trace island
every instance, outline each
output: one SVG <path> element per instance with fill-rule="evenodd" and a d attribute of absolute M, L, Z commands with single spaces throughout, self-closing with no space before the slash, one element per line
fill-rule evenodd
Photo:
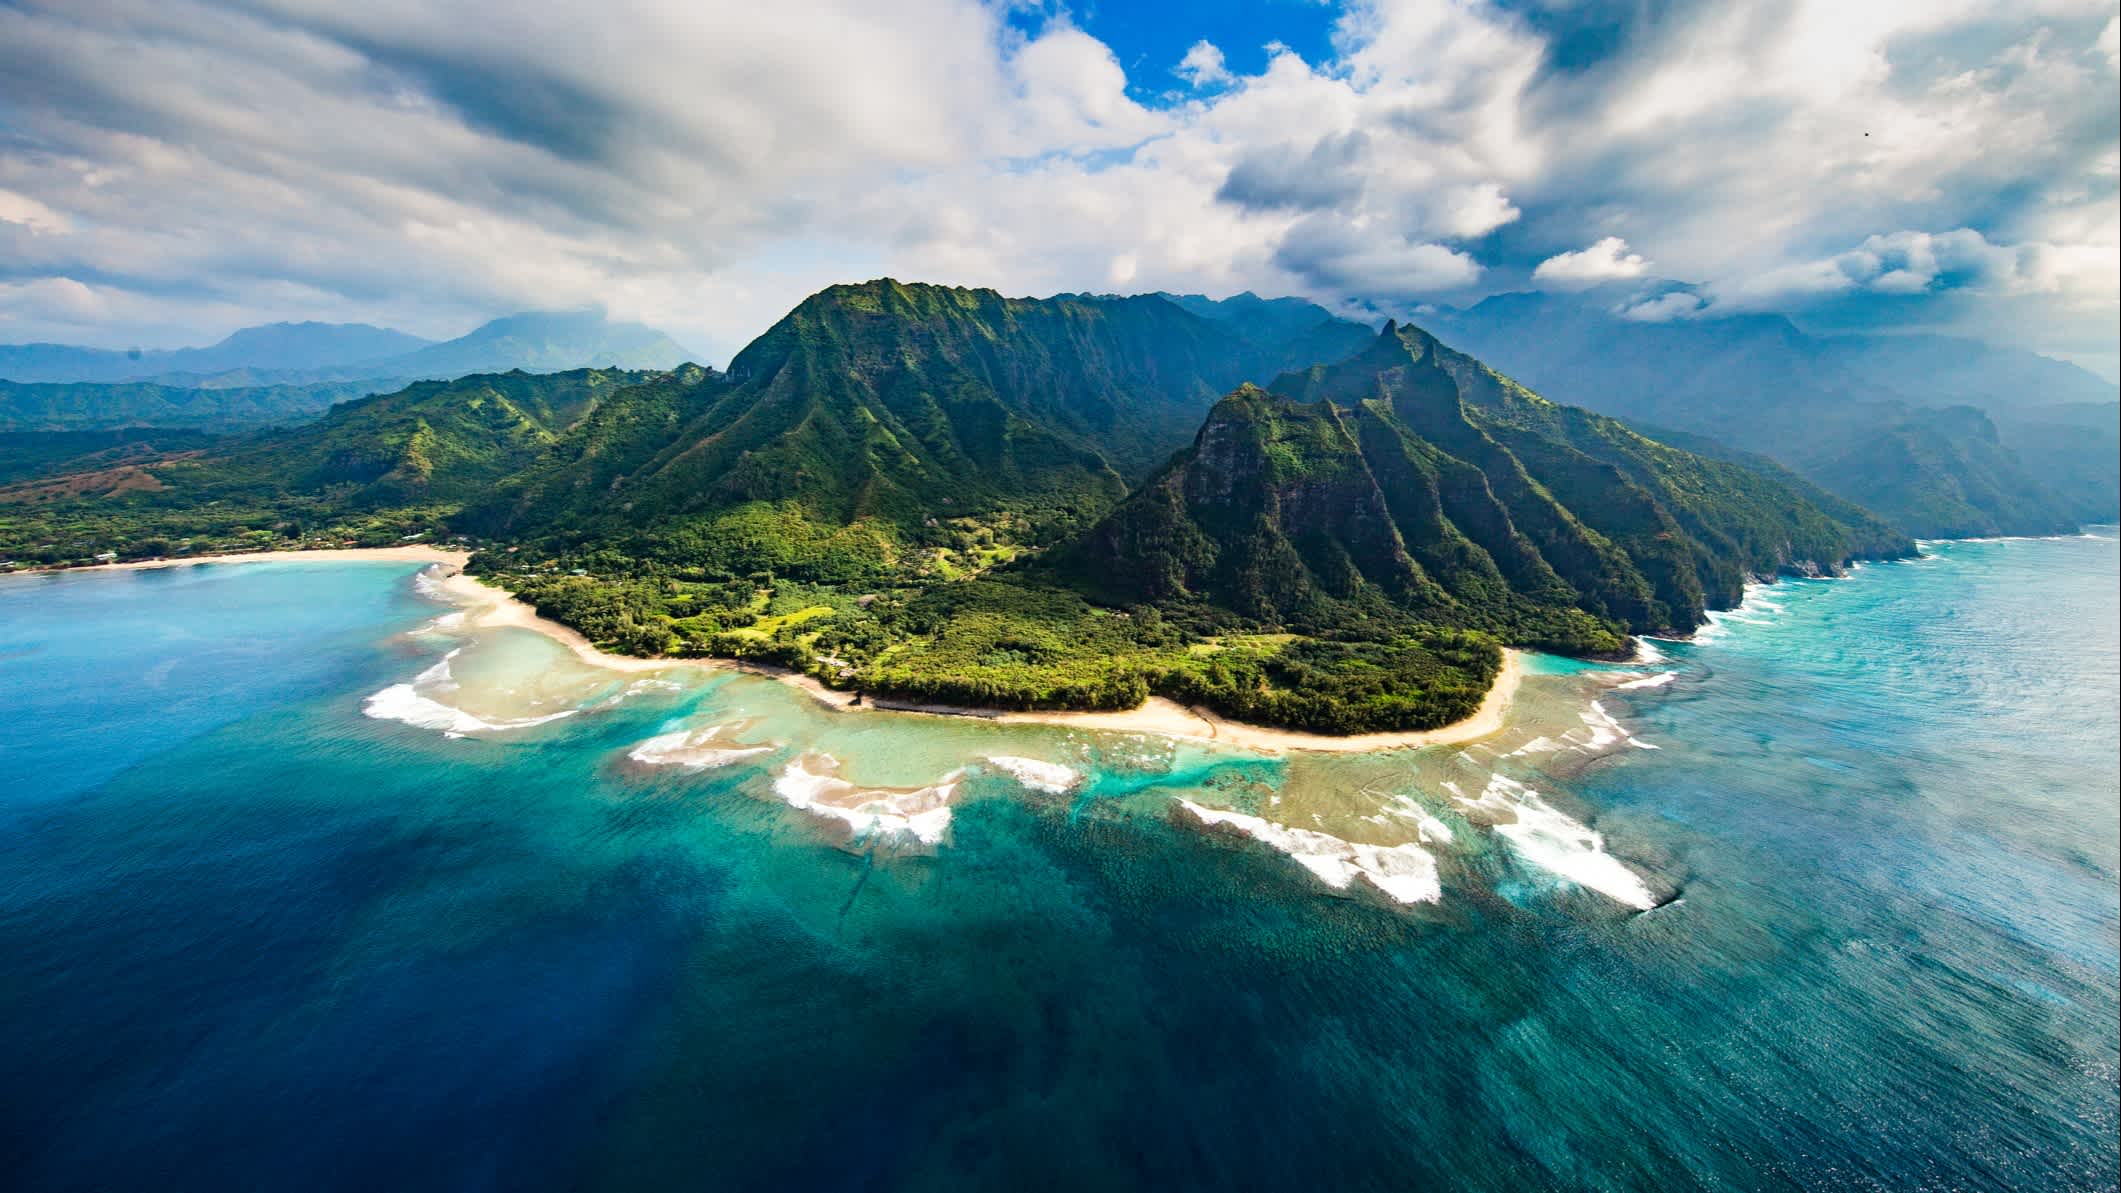
<path fill-rule="evenodd" d="M 1630 656 L 1636 635 L 1686 635 L 1762 577 L 1838 573 L 1854 560 L 1910 555 L 1913 542 L 1883 521 L 1758 457 L 1715 458 L 1663 443 L 1612 418 L 1550 402 L 1414 326 L 1364 327 L 1297 300 L 1065 296 L 1037 300 L 884 279 L 814 294 L 719 370 L 516 372 L 423 383 L 336 406 L 315 422 L 49 473 L 0 486 L 0 558 L 31 567 L 306 547 L 462 549 L 466 571 L 609 657 L 715 659 L 780 670 L 845 703 L 1076 718 L 1128 712 L 1203 736 L 1272 730 L 1387 745 L 1473 722 L 1507 695 L 1508 647 L 1604 659 Z"/>

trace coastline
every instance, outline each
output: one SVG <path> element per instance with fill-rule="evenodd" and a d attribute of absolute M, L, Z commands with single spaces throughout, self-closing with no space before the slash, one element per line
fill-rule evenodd
<path fill-rule="evenodd" d="M 1135 709 L 1119 711 L 1011 711 L 928 704 L 871 696 L 856 704 L 856 694 L 830 689 L 812 677 L 784 669 L 717 659 L 647 659 L 605 653 L 574 629 L 540 616 L 532 606 L 455 569 L 441 580 L 440 588 L 465 610 L 463 625 L 473 628 L 520 628 L 540 633 L 564 646 L 585 664 L 632 674 L 690 667 L 735 670 L 774 678 L 804 691 L 819 702 L 843 712 L 970 717 L 1006 724 L 1043 724 L 1094 731 L 1136 733 L 1236 747 L 1262 753 L 1293 751 L 1356 753 L 1460 743 L 1491 735 L 1502 727 L 1523 675 L 1521 652 L 1504 647 L 1502 667 L 1478 709 L 1468 718 L 1434 729 L 1333 736 L 1241 723 L 1224 718 L 1204 709 L 1153 696 Z"/>
<path fill-rule="evenodd" d="M 1008 724 L 1042 724 L 1092 731 L 1142 734 L 1221 745 L 1270 754 L 1291 751 L 1354 753 L 1404 749 L 1468 742 L 1500 731 L 1523 675 L 1520 651 L 1504 647 L 1501 668 L 1478 709 L 1467 718 L 1439 728 L 1340 736 L 1281 729 L 1229 720 L 1203 708 L 1153 696 L 1134 709 L 1118 711 L 1014 711 L 928 704 L 871 696 L 857 703 L 855 694 L 831 689 L 809 676 L 784 669 L 730 660 L 681 658 L 648 659 L 602 651 L 577 630 L 539 615 L 534 607 L 461 571 L 470 553 L 422 544 L 388 547 L 247 552 L 113 563 L 40 571 L 59 572 L 139 570 L 200 565 L 296 561 L 423 563 L 440 567 L 439 589 L 462 610 L 465 628 L 517 628 L 539 633 L 564 646 L 584 664 L 625 673 L 647 673 L 683 668 L 734 670 L 773 678 L 804 691 L 820 703 L 843 712 L 968 717 Z"/>
<path fill-rule="evenodd" d="M 374 548 L 308 549 L 227 553 L 62 567 L 28 568 L 17 574 L 62 574 L 76 572 L 142 570 L 210 564 L 233 564 L 284 561 L 415 563 L 439 564 L 460 570 L 470 557 L 470 552 L 419 544 Z"/>

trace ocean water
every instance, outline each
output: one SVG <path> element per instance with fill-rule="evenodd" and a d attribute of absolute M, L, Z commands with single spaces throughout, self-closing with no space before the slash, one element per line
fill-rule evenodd
<path fill-rule="evenodd" d="M 1928 559 L 1762 589 L 1695 642 L 1656 644 L 1662 659 L 1616 670 L 1537 658 L 1505 732 L 1487 743 L 1381 755 L 1265 757 L 1151 738 L 825 709 L 784 684 L 720 671 L 598 672 L 527 631 L 462 631 L 403 566 L 291 563 L 0 579 L 0 1087 L 0 1182 L 14 1189 L 1262 1188 L 2112 1189 L 2121 1055 L 2121 748 L 2116 539 L 1933 543 Z"/>

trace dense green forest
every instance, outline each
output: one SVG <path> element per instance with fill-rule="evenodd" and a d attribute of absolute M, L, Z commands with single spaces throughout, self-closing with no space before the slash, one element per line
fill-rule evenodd
<path fill-rule="evenodd" d="M 635 654 L 730 657 L 797 669 L 835 687 L 940 704 L 1016 708 L 1125 708 L 1159 693 L 1248 720 L 1333 733 L 1435 727 L 1473 712 L 1510 644 L 1595 656 L 1628 651 L 1634 633 L 1684 632 L 1738 599 L 1747 576 L 1838 570 L 1851 559 L 1910 551 L 1906 537 L 1762 461 L 1708 458 L 1644 437 L 1615 420 L 1551 404 L 1409 326 L 1378 333 L 1294 300 L 1065 296 L 1041 301 L 885 280 L 821 291 L 736 356 L 728 370 L 479 375 L 339 405 L 313 424 L 224 440 L 93 442 L 71 467 L 56 443 L 22 445 L 23 465 L 0 485 L 0 557 L 24 565 L 273 546 L 455 540 L 478 547 L 470 567 L 607 647 Z"/>

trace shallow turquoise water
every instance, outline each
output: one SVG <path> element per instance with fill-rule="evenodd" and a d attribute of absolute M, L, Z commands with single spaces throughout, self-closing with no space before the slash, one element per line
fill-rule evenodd
<path fill-rule="evenodd" d="M 540 638 L 502 634 L 452 660 L 464 688 L 578 714 L 519 730 L 458 736 L 363 714 L 364 699 L 430 669 L 457 641 L 407 632 L 440 614 L 395 566 L 278 564 L 0 581 L 0 991 L 0 1169 L 22 1188 L 1570 1188 L 2102 1188 L 2116 1179 L 2121 747 L 2116 542 L 2114 538 L 1937 544 L 1928 560 L 1767 589 L 1698 644 L 1666 644 L 1665 685 L 1610 691 L 1596 671 L 1544 660 L 1525 690 L 1523 737 L 1559 733 L 1592 697 L 1643 745 L 1284 761 L 1051 730 L 823 713 L 775 683 L 696 674 L 666 686 L 566 670 Z M 1404 907 L 1359 884 L 1336 893 L 1283 854 L 1183 812 L 1177 797 L 1356 836 L 1363 811 L 1403 793 L 1449 825 L 1437 902 Z M 1443 791 L 1510 774 L 1588 825 L 1664 905 L 1643 914 L 1537 864 Z M 913 788 L 967 765 L 939 846 L 847 827 L 790 806 L 774 786 L 806 749 L 828 751 L 858 783 Z M 771 750 L 701 772 L 628 760 L 644 740 L 710 722 Z M 1084 772 L 1063 791 L 1030 789 L 979 757 L 1038 756 Z"/>

